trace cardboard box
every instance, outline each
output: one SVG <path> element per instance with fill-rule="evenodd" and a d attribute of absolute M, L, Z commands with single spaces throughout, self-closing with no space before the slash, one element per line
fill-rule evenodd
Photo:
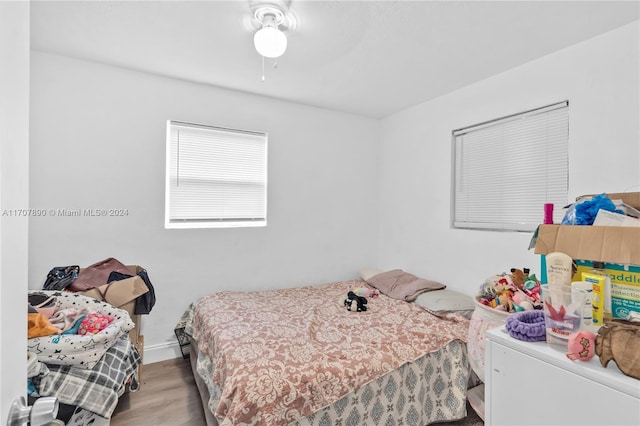
<path fill-rule="evenodd" d="M 581 273 L 586 270 L 591 270 L 593 261 L 605 262 L 605 268 L 611 279 L 612 312 L 614 318 L 625 318 L 630 310 L 640 312 L 640 228 L 636 227 L 557 225 L 540 225 L 532 240 L 536 255 L 541 253 L 541 282 L 546 283 L 546 266 L 545 255 L 552 252 L 562 252 L 573 258 L 579 270 L 573 277 L 573 281 L 581 281 Z M 632 193 L 618 193 L 606 194 L 611 199 L 618 199 L 635 208 L 640 208 L 640 192 Z"/>
<path fill-rule="evenodd" d="M 609 226 L 636 227 L 640 227 L 640 219 L 600 209 L 597 214 L 595 220 L 593 224 L 595 226 Z"/>
<path fill-rule="evenodd" d="M 545 255 L 552 252 L 563 252 L 574 259 L 578 259 L 630 265 L 640 265 L 640 228 L 632 227 L 590 226 L 568 225 L 539 225 L 535 242 L 535 253 Z"/>
<path fill-rule="evenodd" d="M 640 266 L 634 265 L 622 265 L 614 263 L 605 263 L 605 270 L 611 281 L 611 313 L 613 318 L 627 318 L 629 311 L 640 312 Z M 582 272 L 588 272 L 593 269 L 593 264 L 591 261 L 575 260 L 576 268 L 576 272 L 571 281 L 582 281 Z"/>
<path fill-rule="evenodd" d="M 128 312 L 135 326 L 129 333 L 129 337 L 133 344 L 138 344 L 140 336 L 141 320 L 141 315 L 135 315 L 134 312 L 136 298 L 148 292 L 149 290 L 143 279 L 137 275 L 144 268 L 136 265 L 127 265 L 127 268 L 131 271 L 132 277 L 101 286 L 93 289 L 78 293 L 86 296 L 105 301 L 112 305 Z"/>

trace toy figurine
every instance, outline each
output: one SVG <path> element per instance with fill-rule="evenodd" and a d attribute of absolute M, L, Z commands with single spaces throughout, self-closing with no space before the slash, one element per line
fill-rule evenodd
<path fill-rule="evenodd" d="M 348 311 L 352 311 L 361 312 L 367 310 L 367 299 L 364 297 L 356 295 L 353 291 L 348 291 L 347 297 L 344 301 L 344 305 L 346 306 Z"/>

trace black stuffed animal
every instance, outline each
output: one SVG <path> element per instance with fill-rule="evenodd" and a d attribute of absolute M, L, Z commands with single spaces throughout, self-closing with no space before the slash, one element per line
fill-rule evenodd
<path fill-rule="evenodd" d="M 352 311 L 361 312 L 367 310 L 367 299 L 364 297 L 356 295 L 353 291 L 348 291 L 347 297 L 344 301 L 344 305 L 346 306 L 348 311 Z M 353 305 L 355 301 L 355 306 Z"/>

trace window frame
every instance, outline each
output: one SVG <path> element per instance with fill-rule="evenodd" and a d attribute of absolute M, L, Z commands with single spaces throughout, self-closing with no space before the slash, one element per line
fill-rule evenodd
<path fill-rule="evenodd" d="M 165 212 L 164 225 L 165 229 L 195 229 L 218 228 L 259 227 L 265 227 L 267 223 L 268 166 L 268 134 L 264 132 L 237 129 L 172 120 L 166 120 L 166 142 L 165 197 Z M 172 184 L 172 177 L 179 181 L 179 152 L 173 159 L 172 148 L 172 136 L 173 126 L 216 132 L 230 135 L 237 134 L 239 139 L 234 142 L 242 143 L 242 137 L 263 138 L 263 152 L 255 152 L 264 156 L 260 165 L 262 176 L 258 184 L 261 188 L 262 197 L 256 200 L 264 207 L 259 209 L 261 214 L 255 217 L 240 217 L 230 218 L 224 217 L 220 214 L 207 218 L 172 218 L 172 189 L 177 186 Z M 211 188 L 216 185 L 212 184 L 206 187 Z M 218 184 L 218 188 L 226 186 Z M 175 165 L 176 171 L 171 170 Z M 214 142 L 215 136 L 210 142 Z"/>
<path fill-rule="evenodd" d="M 554 215 L 554 222 L 558 224 L 562 217 L 561 208 L 567 204 L 569 183 L 569 100 L 556 103 L 453 130 L 451 138 L 452 160 L 450 226 L 455 229 L 470 229 L 496 231 L 530 232 L 535 230 L 538 224 L 542 223 L 545 202 L 555 204 Z M 468 168 L 468 159 L 461 158 L 470 154 L 464 152 L 464 137 L 475 132 L 479 137 L 475 144 L 484 137 L 480 132 L 484 130 L 488 133 L 502 129 L 505 133 L 515 133 L 514 128 L 524 131 L 536 120 L 546 119 L 547 127 L 544 142 L 538 152 L 530 149 L 520 153 L 520 159 L 526 159 L 526 155 L 531 152 L 535 155 L 550 157 L 549 149 L 557 150 L 558 159 L 544 174 L 544 185 L 539 183 L 535 190 L 530 188 L 518 189 L 523 194 L 533 193 L 531 201 L 511 196 L 513 192 L 510 184 L 514 179 L 502 179 L 505 183 L 496 182 L 497 191 L 492 185 L 484 194 L 499 193 L 508 197 L 510 204 L 513 198 L 524 200 L 519 204 L 521 211 L 515 214 L 499 211 L 496 218 L 488 218 L 479 212 L 473 218 L 469 212 L 477 209 L 465 210 L 464 213 L 457 210 L 460 199 L 465 197 L 460 196 L 459 186 L 463 185 L 459 163 L 465 162 Z M 532 146 L 525 144 L 531 140 L 531 134 L 514 137 L 511 144 L 505 139 L 499 146 L 512 154 L 514 149 Z M 561 136 L 562 145 L 552 146 L 553 139 L 548 124 L 555 116 L 541 116 L 546 113 L 557 113 L 559 126 L 551 128 Z M 477 161 L 474 166 L 497 167 L 494 157 L 480 162 L 477 154 L 472 161 Z M 464 200 L 461 204 L 461 209 L 473 205 L 473 201 Z M 472 177 L 489 179 L 481 173 Z M 509 210 L 516 211 L 516 207 L 509 204 Z M 516 175 L 521 178 L 531 171 Z M 512 216 L 519 216 L 523 220 L 517 221 Z M 468 171 L 464 169 L 464 175 L 468 180 Z M 491 142 L 495 142 L 500 138 L 496 137 Z M 509 221 L 503 217 L 509 215 Z M 492 152 L 497 153 L 498 147 Z"/>

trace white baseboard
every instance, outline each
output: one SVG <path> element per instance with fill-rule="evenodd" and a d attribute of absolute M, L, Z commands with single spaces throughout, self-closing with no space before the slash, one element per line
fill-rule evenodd
<path fill-rule="evenodd" d="M 167 343 L 145 346 L 144 349 L 143 360 L 143 364 L 149 364 L 176 358 L 182 358 L 182 353 L 181 353 L 179 344 L 176 342 L 167 342 Z"/>

